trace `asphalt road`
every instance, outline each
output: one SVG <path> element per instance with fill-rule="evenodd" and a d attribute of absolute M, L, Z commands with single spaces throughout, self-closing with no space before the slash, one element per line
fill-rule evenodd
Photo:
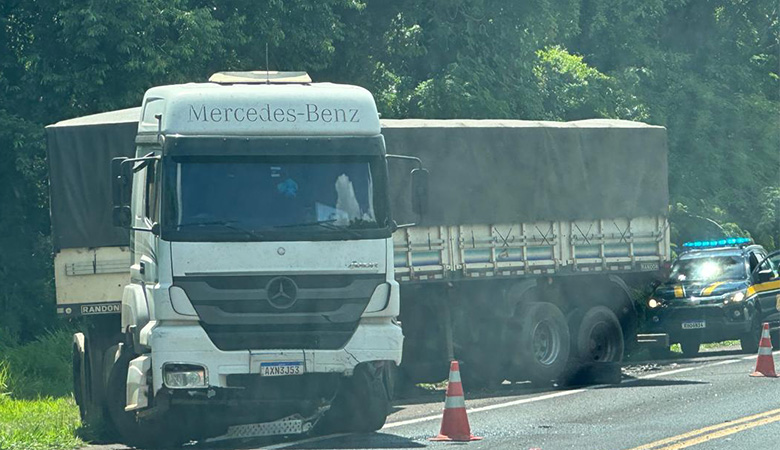
<path fill-rule="evenodd" d="M 444 392 L 430 392 L 399 404 L 383 430 L 373 434 L 322 436 L 302 439 L 276 438 L 271 440 L 237 441 L 189 446 L 191 450 L 310 449 L 391 449 L 439 448 L 450 445 L 467 445 L 472 449 L 579 449 L 673 450 L 693 447 L 700 449 L 773 449 L 780 447 L 780 379 L 754 378 L 748 376 L 755 366 L 755 356 L 745 356 L 736 351 L 717 351 L 696 359 L 644 364 L 625 367 L 623 383 L 561 390 L 534 390 L 528 385 L 505 385 L 495 391 L 466 393 L 472 432 L 484 439 L 466 444 L 435 443 L 427 440 L 439 431 Z M 118 449 L 122 446 L 92 446 L 91 450 Z"/>

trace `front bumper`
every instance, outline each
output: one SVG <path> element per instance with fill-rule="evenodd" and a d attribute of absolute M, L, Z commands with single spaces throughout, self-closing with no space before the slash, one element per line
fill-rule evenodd
<path fill-rule="evenodd" d="M 639 334 L 637 338 L 638 344 L 661 345 L 665 342 L 672 343 L 680 342 L 687 338 L 695 338 L 703 342 L 715 342 L 732 339 L 739 339 L 746 333 L 750 331 L 754 313 L 752 307 L 746 303 L 727 305 L 701 305 L 680 307 L 676 306 L 669 306 L 647 311 L 645 325 L 646 334 Z M 684 329 L 683 324 L 690 321 L 704 321 L 706 327 L 693 329 Z M 658 335 L 667 335 L 668 339 L 664 340 Z"/>
<path fill-rule="evenodd" d="M 157 393 L 163 388 L 163 366 L 169 363 L 201 365 L 206 368 L 208 388 L 231 388 L 228 378 L 232 375 L 259 374 L 261 362 L 302 362 L 305 374 L 337 374 L 349 376 L 359 363 L 373 361 L 391 361 L 400 365 L 403 338 L 401 328 L 389 318 L 364 318 L 350 340 L 343 348 L 334 350 L 252 350 L 222 351 L 213 344 L 202 327 L 196 323 L 150 323 L 146 332 L 148 344 L 151 349 L 152 392 Z"/>

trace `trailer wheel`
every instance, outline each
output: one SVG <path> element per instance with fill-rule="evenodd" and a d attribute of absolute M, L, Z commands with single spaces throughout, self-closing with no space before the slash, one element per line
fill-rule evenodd
<path fill-rule="evenodd" d="M 587 310 L 581 317 L 576 313 L 570 317 L 570 325 L 573 330 L 572 334 L 574 346 L 574 357 L 587 364 L 604 362 L 615 363 L 621 362 L 624 354 L 624 338 L 622 328 L 617 317 L 609 308 L 602 306 L 596 306 Z"/>
<path fill-rule="evenodd" d="M 326 433 L 343 432 L 373 432 L 382 428 L 390 411 L 390 402 L 385 381 L 384 366 L 377 367 L 372 363 L 363 363 L 356 367 L 352 377 L 342 379 L 342 384 L 331 407 L 317 425 L 317 431 Z"/>
<path fill-rule="evenodd" d="M 564 373 L 570 353 L 570 336 L 569 329 L 564 316 L 558 307 L 550 303 L 544 302 L 534 302 L 520 305 L 513 319 L 512 328 L 516 331 L 515 348 L 513 355 L 513 366 L 520 371 L 520 378 L 526 379 L 539 384 L 547 384 L 560 378 Z"/>
<path fill-rule="evenodd" d="M 106 400 L 108 412 L 115 429 L 121 437 L 123 443 L 140 448 L 165 448 L 178 447 L 189 441 L 182 431 L 175 423 L 164 423 L 159 419 L 139 422 L 134 411 L 125 411 L 126 397 L 126 383 L 129 364 L 133 356 L 130 352 L 122 348 L 120 355 L 111 368 L 106 389 Z"/>
<path fill-rule="evenodd" d="M 101 379 L 94 380 L 93 352 L 97 351 L 91 338 L 83 333 L 74 333 L 72 355 L 73 369 L 73 386 L 74 398 L 77 404 L 81 421 L 86 431 L 86 435 L 91 439 L 102 441 L 110 441 L 115 436 L 112 427 L 107 421 L 106 409 L 102 397 L 103 388 Z"/>

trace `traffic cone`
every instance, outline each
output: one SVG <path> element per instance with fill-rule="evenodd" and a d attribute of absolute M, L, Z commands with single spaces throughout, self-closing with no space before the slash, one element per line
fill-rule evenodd
<path fill-rule="evenodd" d="M 772 353 L 772 345 L 770 336 L 769 325 L 768 323 L 764 323 L 761 339 L 759 344 L 757 364 L 754 372 L 749 375 L 753 377 L 778 377 L 778 376 L 775 370 L 774 361 Z"/>
<path fill-rule="evenodd" d="M 465 400 L 459 370 L 459 365 L 457 361 L 452 361 L 450 370 L 448 387 L 446 393 L 442 422 L 439 436 L 428 439 L 432 441 L 470 441 L 483 439 L 471 434 L 465 406 Z"/>

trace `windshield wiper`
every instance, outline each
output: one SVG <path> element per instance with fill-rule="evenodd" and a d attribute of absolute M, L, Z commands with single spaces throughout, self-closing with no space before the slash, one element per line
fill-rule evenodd
<path fill-rule="evenodd" d="M 362 236 L 356 231 L 346 227 L 342 227 L 334 224 L 338 219 L 329 219 L 329 220 L 301 223 L 297 224 L 281 225 L 273 228 L 293 228 L 298 227 L 317 226 L 333 231 L 343 231 L 353 237 L 359 238 Z"/>
<path fill-rule="evenodd" d="M 178 224 L 178 228 L 189 226 L 209 226 L 213 225 L 222 226 L 229 229 L 243 233 L 258 240 L 262 240 L 264 237 L 260 234 L 255 231 L 234 225 L 235 221 L 204 221 L 202 222 L 191 222 Z"/>

